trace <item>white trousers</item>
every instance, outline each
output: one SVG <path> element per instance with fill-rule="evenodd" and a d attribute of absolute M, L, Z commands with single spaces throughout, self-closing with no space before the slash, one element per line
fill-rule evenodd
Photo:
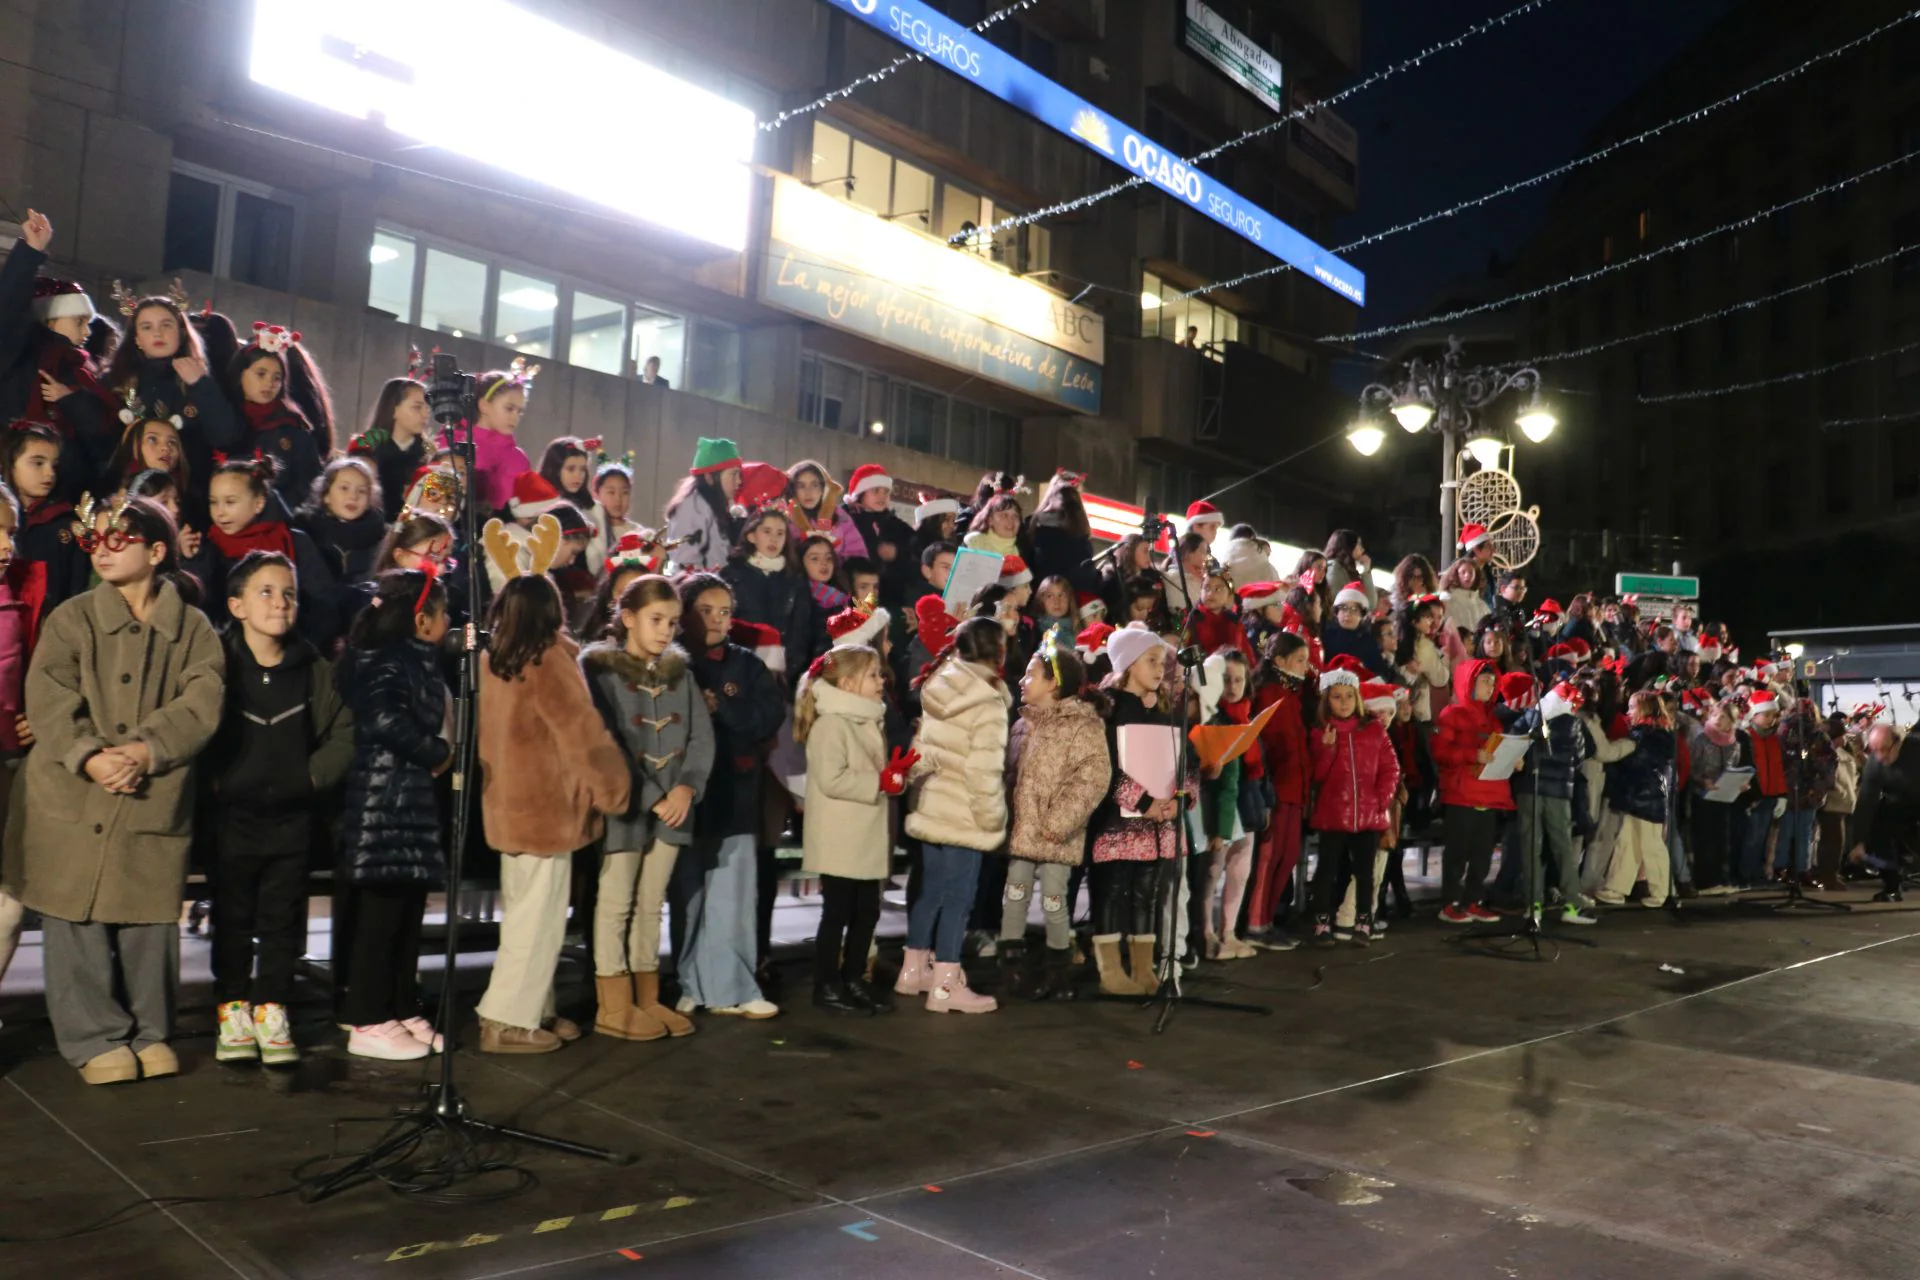
<path fill-rule="evenodd" d="M 551 1011 L 554 976 L 564 937 L 571 882 L 571 853 L 551 856 L 503 853 L 500 858 L 501 912 L 499 947 L 489 985 L 477 1009 L 480 1016 L 509 1026 L 527 1029 L 538 1028 Z"/>

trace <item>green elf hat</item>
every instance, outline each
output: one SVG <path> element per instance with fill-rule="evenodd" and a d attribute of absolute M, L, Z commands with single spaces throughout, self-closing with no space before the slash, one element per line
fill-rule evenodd
<path fill-rule="evenodd" d="M 713 439 L 701 437 L 697 442 L 695 457 L 688 473 L 695 476 L 716 473 L 743 465 L 741 456 L 736 445 L 732 440 L 723 438 Z"/>

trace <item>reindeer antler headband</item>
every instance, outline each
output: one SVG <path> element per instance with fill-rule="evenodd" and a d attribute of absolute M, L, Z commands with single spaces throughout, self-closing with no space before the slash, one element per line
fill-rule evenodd
<path fill-rule="evenodd" d="M 482 543 L 495 568 L 505 580 L 542 575 L 548 571 L 559 549 L 563 536 L 560 524 L 551 513 L 543 513 L 528 532 L 511 529 L 496 517 L 488 521 L 482 532 Z"/>
<path fill-rule="evenodd" d="M 143 298 L 131 292 L 120 279 L 112 282 L 111 296 L 124 319 L 132 320 Z M 176 277 L 170 284 L 165 298 L 184 316 L 191 307 L 191 300 L 180 279 Z"/>

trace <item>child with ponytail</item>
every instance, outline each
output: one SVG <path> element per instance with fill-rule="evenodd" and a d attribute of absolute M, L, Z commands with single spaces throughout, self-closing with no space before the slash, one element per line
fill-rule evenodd
<path fill-rule="evenodd" d="M 217 583 L 208 604 L 218 622 L 226 621 L 224 580 L 227 570 L 251 551 L 270 551 L 285 556 L 295 567 L 300 589 L 299 631 L 302 637 L 327 653 L 340 633 L 335 580 L 308 534 L 291 527 L 288 510 L 272 486 L 280 464 L 272 456 L 220 462 L 214 471 L 208 489 L 209 526 L 208 539 L 213 546 L 210 569 Z"/>
<path fill-rule="evenodd" d="M 203 615 L 180 595 L 173 520 L 151 500 L 134 498 L 80 537 L 102 582 L 49 614 L 28 670 L 25 702 L 38 747 L 27 756 L 19 899 L 42 917 L 49 1014 L 61 1053 L 91 1085 L 175 1074 L 179 1063 L 168 1043 L 178 987 L 178 922 L 192 836 L 196 758 L 214 736 L 222 715 L 224 660 L 219 639 Z"/>
<path fill-rule="evenodd" d="M 333 447 L 332 405 L 323 377 L 302 343 L 299 332 L 256 321 L 252 340 L 235 353 L 225 370 L 225 389 L 247 425 L 249 436 L 240 449 L 276 459 L 280 465 L 274 489 L 289 507 L 305 503 Z"/>
<path fill-rule="evenodd" d="M 1031 999 L 1073 1000 L 1070 878 L 1085 857 L 1087 827 L 1112 785 L 1112 769 L 1103 718 L 1110 701 L 1092 682 L 1078 654 L 1048 631 L 1022 679 L 1023 707 L 1010 735 L 1007 767 L 1013 808 L 998 949 L 1003 971 L 1021 977 L 1029 905 L 1037 879 L 1045 927 L 1045 961 L 1040 978 L 1027 990 Z"/>
<path fill-rule="evenodd" d="M 482 514 L 500 511 L 508 505 L 516 478 L 532 470 L 531 461 L 515 440 L 539 366 L 527 366 L 524 360 L 517 357 L 506 370 L 489 371 L 478 376 L 475 386 L 477 409 L 473 429 L 474 459 L 471 492 Z"/>
<path fill-rule="evenodd" d="M 821 877 L 822 913 L 815 940 L 815 1005 L 838 1012 L 871 1015 L 891 1012 L 891 1007 L 868 986 L 864 972 L 880 909 L 880 891 L 891 870 L 890 797 L 900 795 L 917 756 L 911 752 L 886 752 L 884 670 L 878 651 L 861 643 L 832 647 L 812 664 L 802 679 L 794 713 L 793 739 L 806 747 L 806 822 L 803 829 L 804 871 Z"/>

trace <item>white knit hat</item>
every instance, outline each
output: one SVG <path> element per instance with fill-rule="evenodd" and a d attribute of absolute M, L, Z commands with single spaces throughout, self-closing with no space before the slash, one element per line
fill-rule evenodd
<path fill-rule="evenodd" d="M 1164 641 L 1143 623 L 1133 622 L 1124 627 L 1116 630 L 1106 639 L 1105 652 L 1110 661 L 1112 672 L 1122 676 L 1137 660 L 1157 646 L 1164 646 Z"/>
<path fill-rule="evenodd" d="M 1335 687 L 1344 685 L 1358 691 L 1361 683 L 1358 675 L 1351 671 L 1341 668 L 1333 668 L 1323 672 L 1319 678 L 1319 690 L 1324 693 Z"/>
<path fill-rule="evenodd" d="M 1363 610 L 1371 607 L 1371 601 L 1362 583 L 1356 581 L 1350 583 L 1336 594 L 1334 601 L 1335 609 L 1344 604 L 1352 604 L 1360 606 Z"/>
<path fill-rule="evenodd" d="M 958 514 L 960 506 L 956 499 L 936 496 L 922 501 L 915 509 L 914 522 L 916 526 L 935 516 L 945 514 Z"/>

